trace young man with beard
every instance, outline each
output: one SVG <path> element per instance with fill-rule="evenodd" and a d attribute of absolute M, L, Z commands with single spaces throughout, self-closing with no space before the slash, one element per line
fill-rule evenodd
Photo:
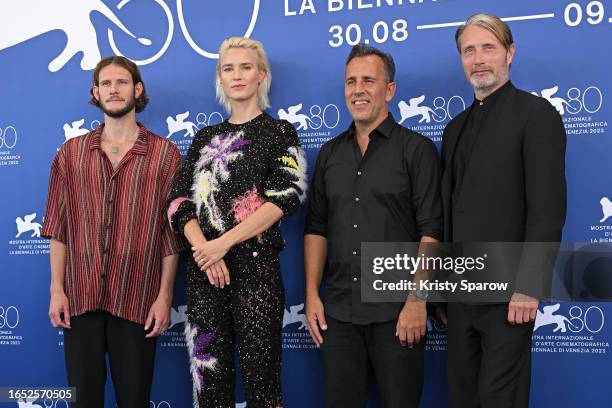
<path fill-rule="evenodd" d="M 163 138 L 156 136 L 135 120 L 135 114 L 142 111 L 148 102 L 143 81 L 136 65 L 123 57 L 108 57 L 99 62 L 94 71 L 91 103 L 104 111 L 104 123 L 93 131 L 68 141 L 60 149 L 52 164 L 46 214 L 42 235 L 51 239 L 51 296 L 49 314 L 53 326 L 63 328 L 66 366 L 69 386 L 76 387 L 76 403 L 72 406 L 82 408 L 103 408 L 107 352 L 118 405 L 122 407 L 148 407 L 157 338 L 168 327 L 174 280 L 180 246 L 170 229 L 165 210 L 174 177 L 180 166 L 180 154 L 175 145 Z"/>
<path fill-rule="evenodd" d="M 555 254 L 556 243 L 560 242 L 566 211 L 565 152 L 566 136 L 561 117 L 548 101 L 515 88 L 509 80 L 509 72 L 516 49 L 509 26 L 494 15 L 476 14 L 456 31 L 456 42 L 465 74 L 476 94 L 473 104 L 449 123 L 444 131 L 442 152 L 443 166 L 442 191 L 446 240 L 463 243 L 469 242 L 552 243 L 548 245 L 536 244 L 524 245 L 521 252 L 512 257 L 507 256 L 494 267 L 488 262 L 487 271 L 496 274 L 508 269 L 513 275 L 513 295 L 494 304 L 448 303 L 448 375 L 451 400 L 456 408 L 516 408 L 528 406 L 531 368 L 531 339 L 540 297 L 546 294 Z"/>

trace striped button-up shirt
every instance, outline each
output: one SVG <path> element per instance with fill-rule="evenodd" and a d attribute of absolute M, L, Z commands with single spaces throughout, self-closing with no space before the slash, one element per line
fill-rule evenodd
<path fill-rule="evenodd" d="M 63 145 L 52 163 L 47 206 L 42 235 L 63 242 L 67 247 L 65 271 L 65 289 L 72 317 L 93 310 L 104 310 L 118 317 L 144 325 L 147 314 L 159 291 L 162 258 L 180 251 L 182 247 L 170 228 L 165 209 L 174 178 L 180 167 L 180 153 L 173 143 L 150 132 L 139 124 L 139 135 L 134 145 L 114 170 L 101 145 L 101 135 L 104 125 L 85 135 L 69 140 Z"/>

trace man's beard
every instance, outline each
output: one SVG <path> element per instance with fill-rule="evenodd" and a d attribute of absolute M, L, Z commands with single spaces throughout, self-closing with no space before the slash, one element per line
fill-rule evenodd
<path fill-rule="evenodd" d="M 125 107 L 117 110 L 111 110 L 107 109 L 104 103 L 100 101 L 100 108 L 104 113 L 106 115 L 112 118 L 120 118 L 124 116 L 130 112 L 134 109 L 136 102 L 135 97 L 131 97 L 127 102 Z"/>
<path fill-rule="evenodd" d="M 490 68 L 489 74 L 483 77 L 479 78 L 474 78 L 470 77 L 469 81 L 475 91 L 483 91 L 494 88 L 501 84 L 503 79 L 508 77 L 508 72 L 510 71 L 505 71 L 505 69 L 499 69 L 497 72 Z"/>
<path fill-rule="evenodd" d="M 483 78 L 475 79 L 470 78 L 470 80 L 471 84 L 475 90 L 484 90 L 489 89 L 497 85 L 499 81 L 497 77 L 492 73 Z"/>

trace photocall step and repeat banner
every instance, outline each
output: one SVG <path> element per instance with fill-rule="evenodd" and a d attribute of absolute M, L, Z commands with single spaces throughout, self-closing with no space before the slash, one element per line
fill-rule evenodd
<path fill-rule="evenodd" d="M 567 132 L 568 215 L 563 238 L 565 243 L 610 243 L 612 239 L 612 75 L 612 3 L 605 1 L 540 0 L 489 1 L 481 0 L 81 0 L 1 0 L 0 5 L 0 178 L 2 182 L 2 207 L 0 223 L 0 387 L 65 387 L 62 331 L 51 327 L 48 316 L 49 286 L 49 241 L 41 237 L 50 164 L 62 143 L 97 127 L 103 118 L 99 110 L 87 104 L 93 68 L 102 56 L 123 55 L 139 64 L 152 102 L 137 119 L 157 134 L 174 142 L 184 155 L 198 129 L 223 121 L 227 116 L 214 98 L 214 79 L 218 45 L 225 38 L 242 34 L 264 42 L 273 74 L 270 115 L 293 122 L 308 157 L 310 175 L 321 145 L 347 128 L 351 121 L 343 99 L 343 68 L 351 46 L 362 41 L 392 54 L 397 64 L 397 92 L 389 109 L 398 122 L 430 138 L 440 147 L 444 125 L 473 102 L 473 93 L 465 78 L 454 40 L 455 28 L 471 14 L 485 11 L 507 19 L 513 31 L 517 48 L 510 79 L 518 87 L 547 99 L 561 113 Z M 584 286 L 580 301 L 559 301 L 540 305 L 533 336 L 532 407 L 612 407 L 609 373 L 612 363 L 612 305 L 600 301 Z M 305 207 L 281 224 L 287 246 L 282 255 L 282 272 L 287 295 L 283 324 L 283 390 L 285 407 L 323 407 L 323 362 L 305 327 L 302 237 Z M 160 337 L 150 408 L 182 408 L 191 406 L 191 386 L 183 328 L 186 317 L 183 262 L 177 279 L 170 329 Z M 449 407 L 445 367 L 447 345 L 445 327 L 429 319 L 423 407 Z M 29 400 L 0 403 L 2 407 L 61 408 L 69 406 L 65 399 Z M 109 380 L 106 407 L 116 407 Z M 246 406 L 242 390 L 237 390 L 236 408 Z M 375 395 L 370 406 L 379 406 Z"/>

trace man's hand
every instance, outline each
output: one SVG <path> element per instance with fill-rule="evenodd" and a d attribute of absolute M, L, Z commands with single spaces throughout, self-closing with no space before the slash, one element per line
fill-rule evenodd
<path fill-rule="evenodd" d="M 520 324 L 535 321 L 539 303 L 538 300 L 527 295 L 515 292 L 512 297 L 508 307 L 508 322 L 511 324 Z"/>
<path fill-rule="evenodd" d="M 323 338 L 320 330 L 327 330 L 327 325 L 325 320 L 323 304 L 318 294 L 307 296 L 305 310 L 307 327 L 313 340 L 317 347 L 320 347 L 323 342 Z"/>
<path fill-rule="evenodd" d="M 63 290 L 59 291 L 52 292 L 50 301 L 49 314 L 50 320 L 53 327 L 59 328 L 58 327 L 70 329 L 71 328 L 70 321 L 69 303 L 68 299 Z"/>
<path fill-rule="evenodd" d="M 398 337 L 402 346 L 408 345 L 409 348 L 413 348 L 426 334 L 426 327 L 427 319 L 426 302 L 418 300 L 414 300 L 410 299 L 404 306 L 398 318 L 395 335 Z"/>
<path fill-rule="evenodd" d="M 168 327 L 170 319 L 170 301 L 164 297 L 158 296 L 158 297 L 151 307 L 146 320 L 144 328 L 146 332 L 154 322 L 153 330 L 144 337 L 152 338 L 164 333 Z"/>

